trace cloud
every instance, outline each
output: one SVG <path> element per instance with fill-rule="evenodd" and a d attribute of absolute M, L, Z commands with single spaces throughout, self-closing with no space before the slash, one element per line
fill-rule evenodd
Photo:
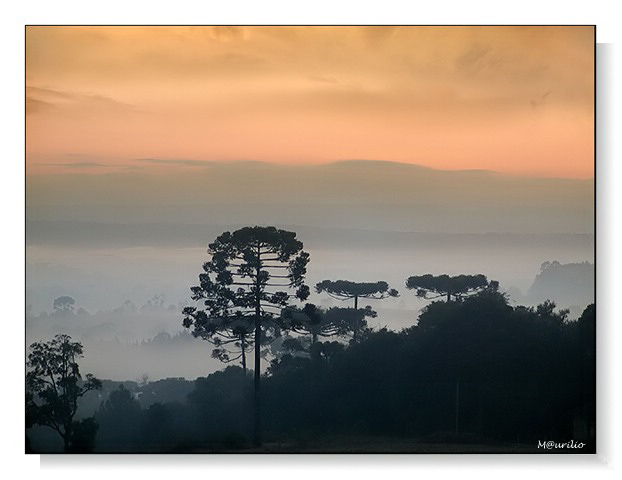
<path fill-rule="evenodd" d="M 367 44 L 373 47 L 380 46 L 391 39 L 398 31 L 400 27 L 396 26 L 370 26 L 366 27 L 361 27 L 362 34 Z"/>
<path fill-rule="evenodd" d="M 217 162 L 201 160 L 181 159 L 169 159 L 147 158 L 141 158 L 136 161 L 154 164 L 164 165 L 179 166 L 194 166 L 203 167 L 212 166 Z"/>
<path fill-rule="evenodd" d="M 499 60 L 493 60 L 489 54 L 491 49 L 480 45 L 474 44 L 463 54 L 458 57 L 455 62 L 457 69 L 464 70 L 471 72 L 476 72 L 484 68 L 498 64 Z"/>
<path fill-rule="evenodd" d="M 28 115 L 47 111 L 55 109 L 55 104 L 41 100 L 36 99 L 26 96 L 26 114 Z"/>
<path fill-rule="evenodd" d="M 123 102 L 102 94 L 77 92 L 27 85 L 26 88 L 26 109 L 27 113 L 37 113 L 52 110 L 79 111 L 87 110 L 94 113 L 104 111 L 135 111 L 136 107 L 131 104 Z"/>
<path fill-rule="evenodd" d="M 47 166 L 47 167 L 72 168 L 88 169 L 91 168 L 109 168 L 112 166 L 107 164 L 92 162 L 70 162 L 66 163 L 38 163 L 38 165 Z"/>
<path fill-rule="evenodd" d="M 552 93 L 551 90 L 548 90 L 537 99 L 535 99 L 531 100 L 531 104 L 534 109 L 538 108 L 544 105 L 546 101 L 548 96 Z"/>
<path fill-rule="evenodd" d="M 154 162 L 135 162 L 139 165 L 203 165 L 183 160 L 198 158 L 225 160 L 252 158 L 278 162 L 324 162 L 336 158 L 373 157 L 459 168 L 492 168 L 549 172 L 562 167 L 584 177 L 593 172 L 593 29 L 589 27 L 302 27 L 35 27 L 27 29 L 27 112 L 33 115 L 29 124 L 30 153 L 47 154 L 77 149 L 104 156 L 130 158 L 155 158 Z M 542 97 L 549 90 L 555 94 Z"/>
<path fill-rule="evenodd" d="M 121 169 L 125 169 L 131 165 L 118 162 L 111 163 L 109 157 L 79 152 L 69 152 L 60 154 L 45 156 L 35 156 L 36 160 L 31 161 L 30 164 L 42 167 L 47 167 L 52 168 L 58 171 L 62 169 L 70 172 L 76 169 L 87 171 L 88 170 L 95 174 L 100 174 L 99 169 L 106 169 L 107 173 Z"/>
<path fill-rule="evenodd" d="M 244 32 L 243 27 L 233 26 L 215 26 L 211 28 L 211 30 L 213 37 L 219 40 L 224 41 L 238 40 L 244 38 Z"/>

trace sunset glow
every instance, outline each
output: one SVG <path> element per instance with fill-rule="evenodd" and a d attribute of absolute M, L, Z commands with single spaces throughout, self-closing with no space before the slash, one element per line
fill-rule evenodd
<path fill-rule="evenodd" d="M 440 169 L 483 169 L 534 176 L 592 178 L 594 173 L 594 33 L 592 27 L 26 27 L 27 174 L 78 172 L 100 173 L 135 167 L 143 159 L 214 161 L 246 160 L 293 164 L 317 164 L 349 159 L 384 160 L 418 164 Z"/>

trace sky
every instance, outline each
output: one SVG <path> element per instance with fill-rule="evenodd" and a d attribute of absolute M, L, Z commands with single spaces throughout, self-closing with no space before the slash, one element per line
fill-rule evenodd
<path fill-rule="evenodd" d="M 34 26 L 26 28 L 26 147 L 27 175 L 79 173 L 97 174 L 144 169 L 148 158 L 151 172 L 166 174 L 171 168 L 190 169 L 205 162 L 259 161 L 282 164 L 305 165 L 357 159 L 411 163 L 444 170 L 486 170 L 539 177 L 590 179 L 594 177 L 594 29 L 590 27 L 197 27 L 80 27 Z"/>

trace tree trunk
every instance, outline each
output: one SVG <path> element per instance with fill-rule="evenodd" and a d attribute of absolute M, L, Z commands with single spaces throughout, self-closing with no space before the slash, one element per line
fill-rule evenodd
<path fill-rule="evenodd" d="M 358 334 L 360 327 L 359 323 L 358 318 L 355 318 L 355 325 L 353 335 L 353 339 L 354 343 L 356 343 L 358 339 Z M 358 297 L 356 294 L 354 297 L 354 308 L 357 312 L 358 308 Z"/>
<path fill-rule="evenodd" d="M 246 357 L 246 349 L 245 336 L 241 334 L 241 339 L 242 359 L 242 366 L 245 379 L 246 377 L 247 372 Z"/>
<path fill-rule="evenodd" d="M 262 441 L 261 438 L 261 428 L 260 405 L 260 356 L 261 334 L 261 320 L 259 306 L 257 306 L 257 310 L 255 322 L 255 360 L 254 383 L 254 435 L 253 442 L 255 446 L 261 446 Z"/>
<path fill-rule="evenodd" d="M 66 434 L 62 435 L 64 446 L 64 453 L 69 453 L 70 451 L 70 445 L 71 429 L 69 428 L 65 428 L 65 433 Z"/>
<path fill-rule="evenodd" d="M 254 429 L 253 444 L 260 447 L 262 443 L 261 434 L 261 419 L 260 396 L 260 369 L 261 329 L 261 305 L 260 286 L 261 258 L 261 248 L 259 244 L 257 246 L 257 256 L 259 264 L 256 268 L 256 281 L 255 304 L 255 346 L 254 357 L 255 361 L 254 380 Z"/>

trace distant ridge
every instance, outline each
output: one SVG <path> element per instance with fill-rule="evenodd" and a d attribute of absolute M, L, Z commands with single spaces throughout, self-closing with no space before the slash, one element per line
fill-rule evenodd
<path fill-rule="evenodd" d="M 48 173 L 27 174 L 27 178 L 43 178 L 56 176 L 85 178 L 94 175 L 100 178 L 106 175 L 113 177 L 140 175 L 147 177 L 156 172 L 151 168 L 171 168 L 166 173 L 176 176 L 186 175 L 190 172 L 194 175 L 215 171 L 222 172 L 238 172 L 246 170 L 255 174 L 263 171 L 295 173 L 301 171 L 313 171 L 324 174 L 351 169 L 368 174 L 370 170 L 381 171 L 389 175 L 403 173 L 436 175 L 448 178 L 459 175 L 486 178 L 527 179 L 535 181 L 551 180 L 571 182 L 593 182 L 594 178 L 581 178 L 546 176 L 538 176 L 485 169 L 449 169 L 437 168 L 416 163 L 371 159 L 345 159 L 319 163 L 286 163 L 247 159 L 224 161 L 193 159 L 159 158 L 146 157 L 130 159 L 135 164 L 108 165 L 104 163 L 90 162 L 56 163 L 38 164 L 56 168 L 73 167 L 76 171 L 64 172 L 52 170 Z M 100 171 L 104 167 L 110 170 L 105 172 Z"/>
<path fill-rule="evenodd" d="M 351 166 L 365 166 L 383 168 L 404 168 L 431 172 L 464 173 L 495 174 L 500 175 L 503 173 L 492 170 L 482 169 L 441 169 L 414 163 L 381 160 L 361 159 L 345 159 L 318 165 L 326 167 L 335 166 L 339 167 L 342 166 L 346 167 Z"/>
<path fill-rule="evenodd" d="M 343 160 L 339 160 L 318 165 L 319 166 L 361 166 L 396 167 L 430 170 L 437 170 L 437 169 L 413 163 L 380 160 L 364 159 L 347 159 Z"/>

